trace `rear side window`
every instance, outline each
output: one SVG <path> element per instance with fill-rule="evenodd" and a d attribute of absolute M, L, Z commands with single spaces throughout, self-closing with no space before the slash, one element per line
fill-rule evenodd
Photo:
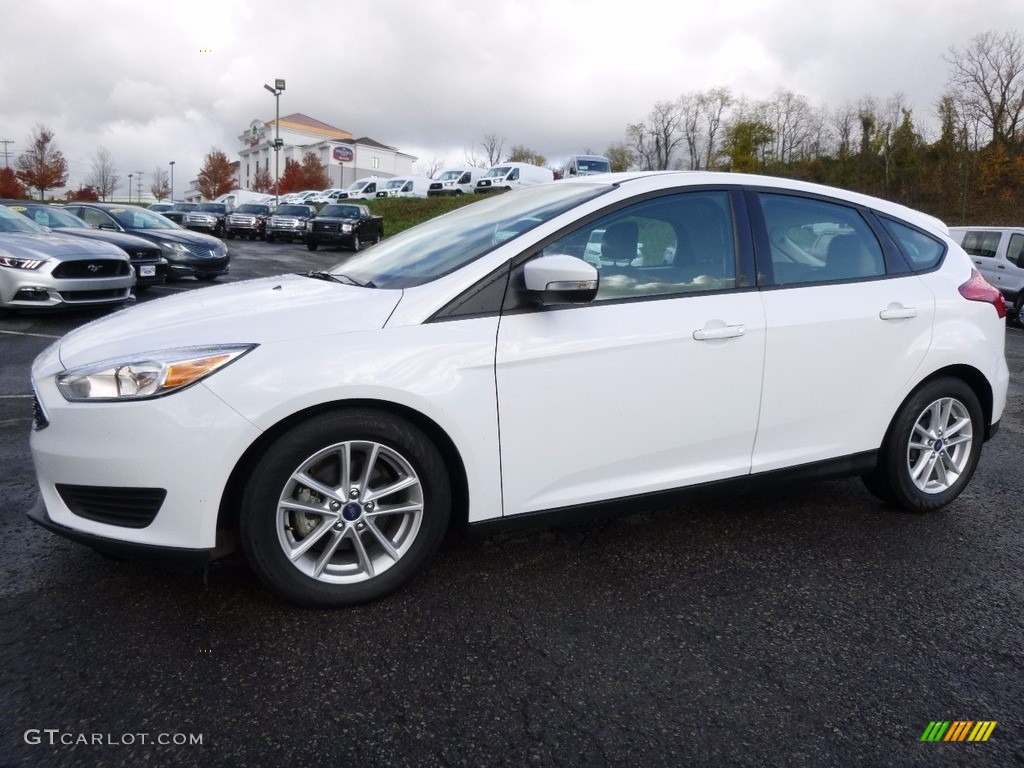
<path fill-rule="evenodd" d="M 988 258 L 995 258 L 1001 237 L 1001 233 L 996 231 L 968 231 L 965 235 L 962 244 L 963 248 L 969 255 Z"/>
<path fill-rule="evenodd" d="M 890 219 L 883 219 L 883 223 L 889 232 L 899 244 L 910 261 L 913 271 L 921 271 L 931 269 L 939 264 L 945 252 L 945 246 L 938 240 L 912 227 Z"/>
<path fill-rule="evenodd" d="M 763 194 L 759 196 L 769 238 L 774 284 L 782 285 L 867 279 L 885 275 L 885 261 L 881 246 L 867 222 L 855 208 L 819 200 L 776 194 Z"/>

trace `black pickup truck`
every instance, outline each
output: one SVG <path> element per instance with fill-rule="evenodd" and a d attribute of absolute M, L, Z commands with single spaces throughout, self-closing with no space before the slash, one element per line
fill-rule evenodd
<path fill-rule="evenodd" d="M 383 217 L 372 214 L 366 206 L 353 204 L 332 204 L 324 207 L 310 223 L 305 238 L 308 250 L 315 251 L 321 245 L 340 245 L 358 252 L 364 243 L 378 243 L 383 237 L 384 226 Z"/>

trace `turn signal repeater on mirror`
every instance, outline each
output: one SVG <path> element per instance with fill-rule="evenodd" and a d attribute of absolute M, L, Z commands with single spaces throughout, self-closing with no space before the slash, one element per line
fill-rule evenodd
<path fill-rule="evenodd" d="M 1006 307 L 1005 300 L 1001 292 L 987 281 L 977 269 L 973 269 L 970 279 L 958 287 L 959 293 L 967 300 L 993 304 L 999 318 L 1006 318 Z"/>

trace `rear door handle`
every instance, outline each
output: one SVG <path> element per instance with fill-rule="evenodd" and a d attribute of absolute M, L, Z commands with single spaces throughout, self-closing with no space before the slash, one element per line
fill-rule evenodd
<path fill-rule="evenodd" d="M 879 312 L 879 317 L 884 320 L 906 319 L 918 316 L 918 310 L 913 307 L 891 307 Z"/>
<path fill-rule="evenodd" d="M 745 325 L 733 325 L 717 328 L 695 330 L 692 335 L 694 339 L 699 341 L 725 339 L 739 337 L 745 334 Z"/>

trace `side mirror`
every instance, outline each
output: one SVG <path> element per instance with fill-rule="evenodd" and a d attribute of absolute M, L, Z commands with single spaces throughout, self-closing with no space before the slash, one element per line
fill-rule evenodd
<path fill-rule="evenodd" d="M 597 294 L 599 283 L 599 273 L 593 265 L 573 256 L 562 254 L 557 254 L 533 259 L 524 265 L 524 276 L 526 292 L 535 296 L 544 304 L 584 304 L 593 301 Z"/>

